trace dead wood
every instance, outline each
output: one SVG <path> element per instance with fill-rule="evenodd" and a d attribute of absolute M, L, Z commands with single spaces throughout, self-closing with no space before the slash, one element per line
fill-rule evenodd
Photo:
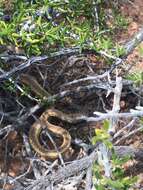
<path fill-rule="evenodd" d="M 131 52 L 132 54 L 132 52 L 143 40 L 143 27 L 142 27 L 139 32 L 134 35 L 133 39 L 132 39 L 124 45 L 125 53 L 126 56 L 130 54 Z"/>
<path fill-rule="evenodd" d="M 33 182 L 30 186 L 25 189 L 27 190 L 31 190 L 35 188 L 36 186 L 36 190 L 43 190 L 50 186 L 51 184 L 54 185 L 55 185 L 60 182 L 71 176 L 75 175 L 80 172 L 87 169 L 92 166 L 97 159 L 96 149 L 90 155 L 83 158 L 79 160 L 74 161 L 66 166 L 61 168 L 57 171 L 50 174 L 45 177 L 41 177 L 41 178 Z M 137 149 L 132 147 L 126 146 L 115 146 L 114 149 L 116 153 L 119 157 L 130 156 L 138 160 L 143 160 L 143 149 Z"/>

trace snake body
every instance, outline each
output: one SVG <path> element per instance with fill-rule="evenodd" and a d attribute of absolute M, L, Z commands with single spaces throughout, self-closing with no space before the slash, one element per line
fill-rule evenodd
<path fill-rule="evenodd" d="M 84 119 L 84 116 L 83 116 L 79 114 L 66 114 L 56 109 L 47 109 L 40 117 L 38 121 L 34 122 L 34 123 L 30 128 L 29 135 L 29 139 L 30 143 L 33 148 L 39 155 L 48 159 L 55 159 L 59 157 L 59 153 L 64 154 L 69 148 L 71 144 L 71 137 L 68 131 L 65 129 L 57 125 L 51 124 L 49 121 L 49 117 L 56 117 L 62 120 L 66 121 L 70 123 L 76 123 Z M 61 145 L 62 146 L 58 147 L 58 151 L 54 149 L 50 150 L 46 149 L 43 145 L 41 145 L 39 138 L 42 131 L 45 127 L 57 136 L 63 137 L 62 138 L 63 140 Z M 36 79 L 26 74 L 22 74 L 20 78 L 21 81 L 25 84 L 30 86 L 32 90 L 33 91 L 38 95 L 43 98 L 44 97 L 48 97 L 49 95 L 49 93 L 44 89 L 41 86 L 36 80 Z"/>
<path fill-rule="evenodd" d="M 51 95 L 36 81 L 36 80 L 35 78 L 27 74 L 21 74 L 20 79 L 22 82 L 23 83 L 29 86 L 34 93 L 41 98 L 47 98 Z"/>

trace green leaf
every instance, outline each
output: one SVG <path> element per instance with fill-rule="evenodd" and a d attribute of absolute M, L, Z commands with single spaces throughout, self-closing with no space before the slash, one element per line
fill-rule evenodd
<path fill-rule="evenodd" d="M 108 179 L 107 178 L 106 184 L 107 184 L 112 187 L 116 189 L 119 189 L 120 190 L 124 188 L 124 184 L 118 180 L 112 181 L 114 180 Z"/>
<path fill-rule="evenodd" d="M 104 120 L 103 127 L 104 130 L 107 131 L 108 131 L 110 123 L 110 121 L 108 120 Z"/>

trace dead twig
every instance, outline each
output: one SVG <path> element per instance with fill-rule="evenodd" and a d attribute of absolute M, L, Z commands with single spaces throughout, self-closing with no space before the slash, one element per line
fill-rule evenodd
<path fill-rule="evenodd" d="M 86 156 L 86 157 L 79 160 L 74 161 L 66 166 L 61 168 L 57 171 L 51 175 L 49 175 L 45 177 L 35 181 L 33 184 L 26 188 L 26 190 L 30 190 L 36 186 L 37 188 L 37 190 L 40 190 L 44 183 L 45 187 L 46 187 L 50 186 L 51 182 L 52 184 L 56 184 L 61 181 L 62 181 L 67 178 L 73 175 L 75 175 L 75 173 L 78 173 L 86 169 L 93 164 L 93 163 L 97 158 L 96 151 L 94 151 L 89 155 L 91 156 Z"/>
<path fill-rule="evenodd" d="M 59 169 L 55 172 L 39 179 L 35 181 L 24 190 L 30 190 L 34 189 L 35 186 L 36 188 L 36 190 L 40 190 L 45 187 L 46 188 L 48 188 L 49 187 L 51 183 L 56 185 L 57 184 L 65 179 L 78 173 L 90 167 L 97 159 L 97 153 L 95 149 L 90 155 L 83 158 L 79 160 L 74 161 L 70 164 L 66 165 L 66 166 Z M 115 146 L 114 148 L 116 153 L 119 157 L 130 156 L 131 156 L 138 159 L 143 159 L 143 149 L 137 149 L 132 147 L 126 146 Z"/>
<path fill-rule="evenodd" d="M 143 125 L 142 125 L 136 129 L 125 135 L 114 143 L 116 145 L 117 145 L 123 141 L 124 140 L 132 136 L 133 135 L 134 135 L 140 131 L 142 131 L 143 129 Z"/>
<path fill-rule="evenodd" d="M 114 89 L 114 94 L 113 107 L 111 112 L 109 113 L 112 113 L 114 116 L 114 113 L 118 113 L 120 110 L 120 101 L 122 89 L 122 78 L 117 76 L 116 77 L 116 87 Z M 117 129 L 117 125 L 118 121 L 117 123 L 117 118 L 110 118 L 110 123 L 108 132 L 114 134 L 116 129 Z"/>
<path fill-rule="evenodd" d="M 95 122 L 93 121 L 100 121 L 105 119 L 114 118 L 112 117 L 119 118 L 125 118 L 134 117 L 138 117 L 143 116 L 143 111 L 139 110 L 141 111 L 137 110 L 132 111 L 131 109 L 131 112 L 117 113 L 112 114 L 110 113 L 104 113 L 106 114 L 98 112 L 94 112 L 94 114 L 98 115 L 100 117 L 94 118 L 96 117 L 92 117 L 86 118 L 87 123 L 88 122 L 91 121 Z"/>
<path fill-rule="evenodd" d="M 37 56 L 28 59 L 28 60 L 23 63 L 22 63 L 16 67 L 15 67 L 9 71 L 8 72 L 4 72 L 4 73 L 0 75 L 0 81 L 6 80 L 10 77 L 18 72 L 20 72 L 36 63 L 40 63 L 44 61 L 48 61 L 46 60 L 51 59 L 55 58 L 53 59 L 60 57 L 72 55 L 81 53 L 81 52 L 80 48 L 78 47 L 74 47 L 76 48 L 69 48 L 65 49 L 67 48 L 61 50 L 57 52 L 52 53 L 48 56 L 39 56 L 35 57 Z M 94 50 L 88 50 L 86 49 L 82 51 L 82 52 L 87 53 L 92 53 L 96 54 L 98 53 Z M 9 57 L 9 55 L 0 55 L 0 57 L 1 59 L 5 59 Z"/>
<path fill-rule="evenodd" d="M 86 183 L 85 190 L 91 190 L 92 188 L 92 166 L 91 166 L 87 169 L 86 176 Z"/>
<path fill-rule="evenodd" d="M 132 39 L 123 46 L 125 50 L 125 56 L 129 55 L 135 48 L 136 47 L 143 41 L 143 27 L 142 27 L 139 32 L 134 35 L 133 39 Z"/>
<path fill-rule="evenodd" d="M 127 125 L 122 128 L 123 129 L 118 130 L 118 132 L 116 132 L 113 138 L 114 141 L 117 137 L 118 137 L 123 133 L 125 133 L 123 132 L 127 129 L 131 129 L 134 125 L 138 119 L 138 117 L 137 119 L 136 117 L 132 119 Z"/>
<path fill-rule="evenodd" d="M 104 143 L 100 143 L 99 145 L 99 149 L 98 147 L 99 151 L 97 152 L 98 154 L 98 160 L 99 164 L 103 166 L 104 167 L 105 175 L 107 178 L 111 178 L 112 170 L 111 172 L 111 167 L 112 167 L 110 162 L 109 149 Z"/>

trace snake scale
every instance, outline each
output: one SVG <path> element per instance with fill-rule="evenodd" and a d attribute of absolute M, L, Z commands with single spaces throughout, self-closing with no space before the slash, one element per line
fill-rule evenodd
<path fill-rule="evenodd" d="M 29 141 L 33 149 L 41 156 L 46 158 L 47 159 L 55 159 L 59 157 L 59 153 L 63 154 L 68 151 L 69 148 L 71 144 L 71 137 L 68 131 L 65 129 L 57 125 L 49 123 L 49 117 L 56 117 L 67 122 L 72 123 L 76 123 L 84 119 L 83 115 L 77 114 L 67 114 L 60 111 L 56 109 L 46 109 L 48 110 L 44 111 L 37 121 L 30 127 L 29 136 Z M 42 131 L 44 127 L 45 128 L 48 127 L 46 128 L 57 136 L 60 136 L 62 139 L 63 141 L 59 148 L 58 146 L 58 151 L 57 151 L 54 149 L 50 150 L 46 149 L 43 145 L 42 146 L 39 139 Z M 35 78 L 29 75 L 25 74 L 21 74 L 20 79 L 24 84 L 29 85 L 32 90 L 34 93 L 42 98 L 47 97 L 50 95 L 37 81 Z"/>

